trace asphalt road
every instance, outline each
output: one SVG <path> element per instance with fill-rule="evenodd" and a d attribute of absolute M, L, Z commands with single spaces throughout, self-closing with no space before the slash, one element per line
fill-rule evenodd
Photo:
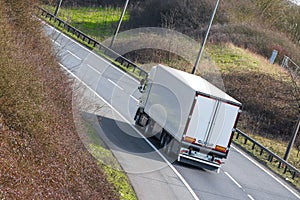
<path fill-rule="evenodd" d="M 300 199 L 299 191 L 295 191 L 274 175 L 235 147 L 231 148 L 226 164 L 222 168 L 219 174 L 175 162 L 171 165 L 168 164 L 159 151 L 154 150 L 155 142 L 151 143 L 138 133 L 144 131 L 133 126 L 133 116 L 136 111 L 138 99 L 140 94 L 137 90 L 138 82 L 113 66 L 108 62 L 86 49 L 69 38 L 47 26 L 46 33 L 50 36 L 53 41 L 54 47 L 61 61 L 62 66 L 67 70 L 83 84 L 87 89 L 84 95 L 87 98 L 97 99 L 100 107 L 106 106 L 106 109 L 100 109 L 95 112 L 90 112 L 85 115 L 93 124 L 97 129 L 100 136 L 113 152 L 128 175 L 137 194 L 140 199 L 201 199 L 205 200 L 214 199 L 257 199 L 265 200 Z M 101 124 L 97 119 L 97 116 L 102 116 Z"/>

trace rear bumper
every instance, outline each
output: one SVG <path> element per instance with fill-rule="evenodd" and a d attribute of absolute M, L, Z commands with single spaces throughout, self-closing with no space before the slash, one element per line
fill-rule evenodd
<path fill-rule="evenodd" d="M 198 167 L 219 172 L 219 168 L 221 167 L 219 164 L 209 161 L 198 158 L 191 156 L 183 154 L 179 154 L 178 159 L 178 161 L 184 163 Z"/>
<path fill-rule="evenodd" d="M 200 146 L 186 142 L 187 141 L 182 141 L 181 145 L 183 145 L 181 146 L 188 149 L 192 149 L 194 151 L 200 152 L 200 153 L 208 155 L 212 155 L 219 158 L 226 158 L 228 154 L 220 152 L 209 148 Z"/>

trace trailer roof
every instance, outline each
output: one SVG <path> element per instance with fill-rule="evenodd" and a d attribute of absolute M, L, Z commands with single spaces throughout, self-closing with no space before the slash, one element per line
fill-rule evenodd
<path fill-rule="evenodd" d="M 169 67 L 160 64 L 156 67 L 161 69 L 167 71 L 189 86 L 199 94 L 201 95 L 208 96 L 212 98 L 218 99 L 231 103 L 241 106 L 241 103 L 230 96 L 223 91 L 212 84 L 210 83 L 206 80 L 199 76 L 185 72 Z"/>

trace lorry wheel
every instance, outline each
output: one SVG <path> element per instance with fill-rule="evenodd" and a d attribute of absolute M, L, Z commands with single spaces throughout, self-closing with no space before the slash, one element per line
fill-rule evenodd
<path fill-rule="evenodd" d="M 153 127 L 152 122 L 150 118 L 145 128 L 145 130 L 144 134 L 148 139 L 148 137 L 152 137 L 153 135 L 152 136 L 153 132 L 152 134 L 153 129 L 152 125 Z"/>
<path fill-rule="evenodd" d="M 167 145 L 166 152 L 165 152 L 170 163 L 172 163 L 177 160 L 176 149 L 176 141 L 177 143 L 176 139 L 172 138 L 169 144 Z"/>
<path fill-rule="evenodd" d="M 167 136 L 166 132 L 163 130 L 161 135 L 160 142 L 160 146 L 162 149 L 165 145 L 166 136 Z"/>
<path fill-rule="evenodd" d="M 135 122 L 135 126 L 136 125 L 140 126 L 140 122 L 141 114 L 140 109 L 138 109 L 134 118 Z"/>
<path fill-rule="evenodd" d="M 161 142 L 160 145 L 161 143 L 161 148 L 163 148 L 165 152 L 167 146 L 170 142 L 172 138 L 167 132 L 163 131 L 162 136 Z"/>
<path fill-rule="evenodd" d="M 141 126 L 140 125 L 139 123 L 140 119 L 140 114 L 137 114 L 135 118 L 135 125 Z"/>
<path fill-rule="evenodd" d="M 174 142 L 174 140 L 170 135 L 168 139 L 167 137 L 166 144 L 166 154 L 170 156 L 171 155 Z"/>
<path fill-rule="evenodd" d="M 172 139 L 172 138 L 173 137 L 168 134 L 167 133 L 165 138 L 164 145 L 164 149 L 167 154 L 167 152 L 168 148 L 172 145 L 170 143 Z"/>

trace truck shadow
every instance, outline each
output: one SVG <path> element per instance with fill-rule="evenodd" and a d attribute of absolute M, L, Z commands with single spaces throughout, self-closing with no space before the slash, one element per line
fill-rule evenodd
<path fill-rule="evenodd" d="M 165 163 L 165 162 L 144 138 L 131 126 L 128 123 L 105 116 L 101 116 L 85 112 L 81 114 L 84 121 L 90 124 L 96 132 L 98 137 L 101 141 L 99 144 L 104 148 L 114 152 L 122 153 L 123 155 L 127 154 L 132 155 L 146 159 L 150 159 L 161 162 Z M 148 138 L 152 145 L 156 147 L 162 154 L 163 152 L 159 147 L 159 143 L 156 139 L 152 138 Z M 136 128 L 141 132 L 144 131 L 140 128 Z M 169 160 L 170 163 L 175 161 Z"/>

